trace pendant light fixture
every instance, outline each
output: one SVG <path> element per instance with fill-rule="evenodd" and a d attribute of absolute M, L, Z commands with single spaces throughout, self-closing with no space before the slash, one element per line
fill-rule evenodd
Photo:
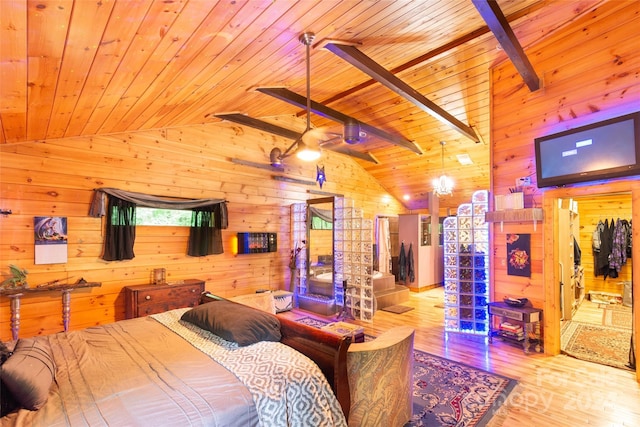
<path fill-rule="evenodd" d="M 451 178 L 445 175 L 444 170 L 444 147 L 446 144 L 445 140 L 440 142 L 442 148 L 441 149 L 442 170 L 442 174 L 440 177 L 433 180 L 434 194 L 439 197 L 452 194 L 454 184 Z"/>

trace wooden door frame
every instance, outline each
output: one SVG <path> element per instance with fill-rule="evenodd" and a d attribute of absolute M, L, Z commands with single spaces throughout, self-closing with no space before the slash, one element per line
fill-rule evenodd
<path fill-rule="evenodd" d="M 558 217 L 557 200 L 606 194 L 622 193 L 631 194 L 632 200 L 632 219 L 635 224 L 640 224 L 640 181 L 619 180 L 591 185 L 546 190 L 543 195 L 543 208 L 545 217 L 543 229 L 543 241 L 544 255 L 543 266 L 544 288 L 544 305 L 545 353 L 553 355 L 560 354 L 560 331 L 561 325 L 559 275 L 558 263 L 556 262 L 558 249 L 555 240 L 555 236 L 557 232 Z M 635 355 L 640 354 L 640 344 L 637 339 L 638 335 L 637 328 L 640 323 L 640 303 L 640 250 L 633 250 L 632 255 L 632 262 L 634 266 L 632 274 L 633 289 L 634 321 L 636 326 Z M 640 227 L 636 226 L 633 230 L 633 240 L 636 242 L 640 241 Z M 636 368 L 636 378 L 640 383 L 640 370 Z"/>

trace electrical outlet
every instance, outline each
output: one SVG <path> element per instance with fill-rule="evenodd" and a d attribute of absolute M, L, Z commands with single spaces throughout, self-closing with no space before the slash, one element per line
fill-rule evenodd
<path fill-rule="evenodd" d="M 531 186 L 531 179 L 528 175 L 527 177 L 521 177 L 516 179 L 516 186 L 519 187 L 526 187 Z"/>

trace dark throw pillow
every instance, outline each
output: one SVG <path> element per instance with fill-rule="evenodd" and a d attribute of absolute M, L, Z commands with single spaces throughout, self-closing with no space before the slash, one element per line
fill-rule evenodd
<path fill-rule="evenodd" d="M 4 382 L 0 381 L 0 417 L 3 417 L 8 414 L 11 413 L 20 408 L 18 403 L 13 396 L 9 389 L 5 386 Z"/>
<path fill-rule="evenodd" d="M 3 417 L 19 408 L 18 404 L 15 400 L 12 394 L 2 381 L 0 381 L 0 417 Z M 4 364 L 5 361 L 12 355 L 12 351 L 7 347 L 5 343 L 0 341 L 0 365 Z"/>
<path fill-rule="evenodd" d="M 275 315 L 233 302 L 225 300 L 221 300 L 200 305 L 184 313 L 181 319 L 211 332 L 228 341 L 235 342 L 240 346 L 245 346 L 262 341 L 279 341 L 281 337 L 279 320 Z"/>
<path fill-rule="evenodd" d="M 55 376 L 55 366 L 49 345 L 46 339 L 27 338 L 18 340 L 12 355 L 0 367 L 0 379 L 21 407 L 31 410 L 38 410 L 46 403 L 51 385 Z"/>
<path fill-rule="evenodd" d="M 0 365 L 1 365 L 11 356 L 12 352 L 6 345 L 4 342 L 0 341 Z"/>

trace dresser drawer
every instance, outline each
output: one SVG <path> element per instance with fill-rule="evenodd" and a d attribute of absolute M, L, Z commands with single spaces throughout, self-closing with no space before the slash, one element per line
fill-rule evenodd
<path fill-rule="evenodd" d="M 125 287 L 126 318 L 140 317 L 162 312 L 178 308 L 192 307 L 198 304 L 201 294 L 204 290 L 204 281 L 188 280 L 181 284 L 169 285 L 145 285 Z"/>

